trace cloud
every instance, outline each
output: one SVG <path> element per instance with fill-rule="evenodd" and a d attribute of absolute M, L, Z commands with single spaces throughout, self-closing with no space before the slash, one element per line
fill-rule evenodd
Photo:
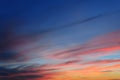
<path fill-rule="evenodd" d="M 7 52 L 1 52 L 0 55 L 0 61 L 6 61 L 15 60 L 16 58 L 16 54 L 18 53 L 10 51 L 5 51 Z"/>
<path fill-rule="evenodd" d="M 52 58 L 55 59 L 53 58 L 60 59 L 64 59 L 69 58 L 78 57 L 82 56 L 95 54 L 97 56 L 95 57 L 100 56 L 110 55 L 111 53 L 111 52 L 120 50 L 120 45 L 119 47 L 120 41 L 120 36 L 119 38 L 120 33 L 119 29 L 118 31 L 116 31 L 109 33 L 105 34 L 101 36 L 96 37 L 83 44 L 76 47 L 71 48 L 63 51 L 62 50 L 56 53 L 48 55 L 48 57 Z"/>
<path fill-rule="evenodd" d="M 41 78 L 44 77 L 44 75 L 40 74 L 41 73 L 39 70 L 37 71 L 37 70 L 30 70 L 31 66 L 28 66 L 24 68 L 24 66 L 20 66 L 13 69 L 10 69 L 10 68 L 0 67 L 0 78 L 1 80 L 21 80 L 22 79 L 22 80 L 36 79 L 36 78 Z M 22 68 L 23 67 L 23 70 L 20 70 L 20 68 Z M 34 66 L 31 67 L 34 68 Z M 38 73 L 39 73 L 39 74 Z"/>
<path fill-rule="evenodd" d="M 116 63 L 120 62 L 120 59 L 111 59 L 107 60 L 98 60 L 94 61 L 96 60 L 92 61 L 89 61 L 85 63 L 82 64 L 87 64 L 87 65 L 91 64 L 95 65 L 93 64 L 99 64 L 99 65 L 103 64 Z"/>
<path fill-rule="evenodd" d="M 104 71 L 100 71 L 103 72 L 114 72 L 111 70 L 102 70 Z"/>
<path fill-rule="evenodd" d="M 65 68 L 63 67 L 59 68 L 59 66 L 65 66 L 70 65 L 74 65 L 74 63 L 78 62 L 76 61 L 72 61 L 74 62 L 69 61 L 65 63 L 64 63 L 65 65 L 62 64 L 62 65 L 61 64 L 57 65 L 53 64 L 55 65 L 36 65 L 38 66 L 32 65 L 22 65 L 15 68 L 11 68 L 4 66 L 5 67 L 0 67 L 0 79 L 3 80 L 22 80 L 20 79 L 25 80 L 52 80 L 62 78 L 63 79 L 62 77 L 60 78 L 60 76 L 65 76 L 64 77 L 64 79 L 68 79 L 71 78 L 67 76 L 74 75 L 70 77 L 72 78 L 70 79 L 74 80 L 75 78 L 75 77 L 79 76 L 84 77 L 84 75 L 89 75 L 85 77 L 87 78 L 91 76 L 98 76 L 102 74 L 104 73 L 102 72 L 106 72 L 109 73 L 113 71 L 118 68 L 119 70 L 120 66 L 117 64 L 118 65 L 104 66 L 105 67 L 101 66 L 97 66 L 99 65 L 93 66 L 87 66 L 81 69 L 69 70 L 62 70 L 60 69 Z M 81 67 L 80 65 L 79 68 Z M 80 77 L 79 78 L 80 80 Z"/>
<path fill-rule="evenodd" d="M 68 61 L 63 64 L 73 64 L 81 61 L 79 60 L 70 60 L 72 61 Z"/>

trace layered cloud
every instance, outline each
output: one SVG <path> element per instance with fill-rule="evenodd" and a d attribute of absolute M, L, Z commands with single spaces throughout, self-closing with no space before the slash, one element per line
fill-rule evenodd
<path fill-rule="evenodd" d="M 116 31 L 114 32 L 105 34 L 105 35 L 99 37 L 99 36 L 85 43 L 78 46 L 73 47 L 59 51 L 47 54 L 48 55 L 44 55 L 41 57 L 47 60 L 47 61 L 51 60 L 52 61 L 57 60 L 56 63 L 49 62 L 47 63 L 40 64 L 36 62 L 35 61 L 36 65 L 32 63 L 32 58 L 33 60 L 37 58 L 39 62 L 39 57 L 41 56 L 32 56 L 26 55 L 27 53 L 36 51 L 38 49 L 39 51 L 39 46 L 37 47 L 29 48 L 22 51 L 22 49 L 19 53 L 7 52 L 1 53 L 0 58 L 1 61 L 3 62 L 7 61 L 6 62 L 10 61 L 11 64 L 7 65 L 3 64 L 1 68 L 0 66 L 0 79 L 5 80 L 11 80 L 9 79 L 16 80 L 58 80 L 64 79 L 75 80 L 83 80 L 81 79 L 91 80 L 94 75 L 96 78 L 92 80 L 98 79 L 97 80 L 105 78 L 105 80 L 114 80 L 113 78 L 118 78 L 118 76 L 120 73 L 120 59 L 116 58 L 112 58 L 106 59 L 101 57 L 108 57 L 111 55 L 119 55 L 120 47 L 119 45 L 120 37 L 119 38 L 120 31 Z M 109 75 L 113 75 L 112 77 L 106 78 L 104 75 L 104 74 Z M 30 55 L 34 54 L 35 55 L 39 55 L 35 53 L 31 53 Z M 19 62 L 19 59 L 23 59 L 24 60 Z M 24 59 L 21 57 L 19 56 L 23 55 Z M 13 66 L 12 62 L 15 62 Z M 12 61 L 12 60 L 16 60 L 17 61 Z M 17 65 L 18 65 L 19 63 L 19 66 L 14 66 Z M 115 79 L 115 80 L 119 80 L 120 79 Z M 12 66 L 10 69 L 10 65 Z M 101 77 L 99 79 L 97 77 Z M 25 63 L 30 62 L 27 64 Z M 29 65 L 32 64 L 33 64 L 33 65 Z"/>
<path fill-rule="evenodd" d="M 82 79 L 91 80 L 99 80 L 98 78 L 93 79 L 91 78 L 95 76 L 100 77 L 100 79 L 105 78 L 105 80 L 118 80 L 120 79 L 116 79 L 120 73 L 120 59 L 115 57 L 120 56 L 119 51 L 120 53 L 120 30 L 115 31 L 111 32 L 101 35 L 95 36 L 81 44 L 76 45 L 68 47 L 60 48 L 62 47 L 55 48 L 57 47 L 50 47 L 55 43 L 49 43 L 48 39 L 50 38 L 43 37 L 43 32 L 44 34 L 50 31 L 43 31 L 42 35 L 40 34 L 31 36 L 29 35 L 15 35 L 12 27 L 8 27 L 7 31 L 5 33 L 4 31 L 4 36 L 1 36 L 0 45 L 0 79 L 3 80 L 84 80 Z M 82 21 L 85 22 L 95 18 L 100 17 L 101 15 Z M 104 74 L 108 75 L 112 75 L 113 76 L 109 78 L 104 76 Z M 109 57 L 108 59 L 105 57 Z M 52 29 L 55 30 L 57 29 Z"/>
<path fill-rule="evenodd" d="M 94 38 L 91 40 L 79 46 L 75 47 L 71 48 L 73 49 L 68 49 L 60 52 L 60 50 L 58 53 L 54 53 L 54 54 L 49 56 L 52 58 L 64 58 L 79 57 L 77 56 L 81 57 L 79 56 L 90 55 L 95 54 L 97 56 L 102 56 L 106 55 L 115 54 L 110 52 L 119 51 L 120 49 L 119 43 L 120 41 L 120 35 L 119 37 L 120 31 L 116 31 L 114 32 L 108 34 L 102 35 L 104 36 L 99 36 L 95 38 Z"/>

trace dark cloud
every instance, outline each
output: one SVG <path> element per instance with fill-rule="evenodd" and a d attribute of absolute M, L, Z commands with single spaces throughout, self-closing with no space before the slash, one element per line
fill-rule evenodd
<path fill-rule="evenodd" d="M 41 78 L 45 76 L 41 74 L 42 73 L 38 71 L 40 70 L 36 71 L 38 70 L 33 70 L 29 69 L 32 67 L 30 66 L 26 66 L 26 67 L 24 66 L 26 65 L 22 65 L 15 68 L 11 69 L 10 68 L 6 68 L 4 65 L 4 67 L 0 67 L 0 80 L 26 80 L 33 79 L 33 80 L 37 78 Z M 22 70 L 20 70 L 20 68 L 22 68 L 24 69 Z M 24 68 L 22 67 L 25 67 L 26 68 Z M 34 66 L 33 67 L 34 69 Z M 34 73 L 35 73 L 35 74 L 34 75 Z M 40 74 L 37 74 L 38 73 Z"/>
<path fill-rule="evenodd" d="M 10 51 L 5 51 L 7 52 L 1 52 L 0 55 L 0 61 L 9 61 L 17 59 L 16 58 L 16 54 L 18 53 Z"/>
<path fill-rule="evenodd" d="M 11 15 L 1 14 L 0 17 L 0 62 L 3 61 L 9 61 L 14 60 L 14 61 L 19 57 L 16 57 L 18 53 L 19 52 L 16 52 L 13 48 L 14 45 L 17 45 L 15 42 L 19 40 L 16 40 L 16 36 L 15 29 L 21 25 L 25 24 L 24 23 L 24 21 L 22 19 L 18 18 L 13 15 Z"/>

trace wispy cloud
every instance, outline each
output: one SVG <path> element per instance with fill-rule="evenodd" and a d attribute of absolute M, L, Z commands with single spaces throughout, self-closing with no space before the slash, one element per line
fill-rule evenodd
<path fill-rule="evenodd" d="M 120 49 L 119 42 L 120 36 L 119 38 L 120 31 L 114 31 L 116 32 L 109 33 L 102 36 L 97 36 L 99 37 L 93 38 L 93 39 L 89 41 L 84 44 L 81 45 L 77 47 L 73 47 L 72 49 L 68 49 L 64 51 L 59 52 L 52 55 L 50 55 L 52 54 L 48 55 L 48 57 L 50 56 L 52 58 L 58 58 L 56 59 L 63 58 L 68 58 L 81 56 L 88 55 L 96 54 L 96 56 L 102 56 L 111 54 L 110 52 L 119 50 Z"/>

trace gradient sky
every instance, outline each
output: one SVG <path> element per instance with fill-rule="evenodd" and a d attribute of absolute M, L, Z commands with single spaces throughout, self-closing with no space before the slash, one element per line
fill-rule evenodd
<path fill-rule="evenodd" d="M 120 0 L 0 0 L 0 80 L 120 80 L 120 34 Z"/>

